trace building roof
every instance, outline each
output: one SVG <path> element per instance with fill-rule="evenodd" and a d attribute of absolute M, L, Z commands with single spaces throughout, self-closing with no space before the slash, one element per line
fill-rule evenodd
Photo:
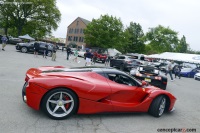
<path fill-rule="evenodd" d="M 69 25 L 68 26 L 68 27 L 75 21 L 79 18 L 80 18 L 81 21 L 86 25 L 87 25 L 91 22 L 87 20 L 80 17 L 78 17 Z"/>
<path fill-rule="evenodd" d="M 87 25 L 91 22 L 83 18 L 79 17 L 83 22 Z"/>

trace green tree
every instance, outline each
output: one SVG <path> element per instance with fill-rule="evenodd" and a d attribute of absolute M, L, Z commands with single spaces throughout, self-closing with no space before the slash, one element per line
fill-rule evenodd
<path fill-rule="evenodd" d="M 188 48 L 188 44 L 186 43 L 186 39 L 184 35 L 183 36 L 180 41 L 180 42 L 177 47 L 176 50 L 176 52 L 185 53 L 187 52 Z"/>
<path fill-rule="evenodd" d="M 172 30 L 168 27 L 166 28 L 160 25 L 154 28 L 150 28 L 150 31 L 146 33 L 145 37 L 144 37 L 147 44 L 148 45 L 150 45 L 152 49 L 156 50 L 157 53 L 168 52 L 172 52 L 176 50 L 176 48 L 178 45 L 179 40 L 178 39 L 178 33 Z"/>
<path fill-rule="evenodd" d="M 129 40 L 126 45 L 128 45 L 124 47 L 126 47 L 126 52 L 131 53 L 140 53 L 144 52 L 145 48 L 145 45 L 143 39 L 144 34 L 142 28 L 138 22 L 138 24 L 136 23 L 131 22 L 129 27 L 127 27 L 126 32 L 130 33 L 129 34 Z"/>
<path fill-rule="evenodd" d="M 121 45 L 122 47 L 123 35 L 123 25 L 120 19 L 117 19 L 116 17 L 105 15 L 104 16 L 100 15 L 102 16 L 98 19 L 93 19 L 91 23 L 88 24 L 84 32 L 85 38 L 85 42 L 91 46 L 94 47 L 111 48 L 120 48 Z"/>
<path fill-rule="evenodd" d="M 29 34 L 33 35 L 37 33 L 43 36 L 47 34 L 50 34 L 52 30 L 55 30 L 58 26 L 59 21 L 60 23 L 60 19 L 61 15 L 60 12 L 56 6 L 56 0 L 4 0 L 0 6 L 0 13 L 2 13 L 4 17 L 3 21 L 4 19 L 5 21 L 7 16 L 9 19 L 9 24 L 10 22 L 11 26 L 9 27 L 4 26 L 4 28 L 9 28 L 14 25 L 14 28 L 12 28 L 17 30 L 17 35 L 26 34 L 24 33 L 30 32 Z M 33 32 L 33 31 L 38 31 L 34 33 Z"/>

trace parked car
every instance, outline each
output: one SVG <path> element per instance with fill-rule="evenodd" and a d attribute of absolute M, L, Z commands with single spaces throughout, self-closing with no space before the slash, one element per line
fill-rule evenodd
<path fill-rule="evenodd" d="M 199 69 L 195 68 L 182 68 L 180 74 L 183 78 L 184 77 L 194 78 L 194 75 L 199 72 L 200 72 Z"/>
<path fill-rule="evenodd" d="M 17 43 L 16 48 L 16 50 L 18 50 L 22 52 L 22 53 L 33 52 L 34 52 L 34 43 L 36 42 L 31 42 L 29 43 Z M 43 53 L 46 48 L 45 46 L 47 43 L 48 47 L 48 56 L 51 57 L 52 55 L 53 48 L 53 44 L 49 43 L 42 42 L 38 42 L 39 44 L 39 53 L 40 53 L 44 54 Z"/>
<path fill-rule="evenodd" d="M 18 38 L 9 37 L 8 42 L 6 43 L 11 44 L 17 45 L 15 44 L 19 43 L 22 43 L 22 39 Z"/>
<path fill-rule="evenodd" d="M 82 49 L 78 51 L 78 56 L 80 57 L 84 57 L 84 56 L 86 52 L 86 50 L 82 50 Z"/>
<path fill-rule="evenodd" d="M 25 83 L 22 90 L 22 96 L 23 100 L 27 105 L 36 110 L 40 109 L 44 111 L 46 115 L 53 119 L 59 120 L 64 119 L 74 114 L 88 114 L 108 112 L 148 112 L 155 117 L 159 117 L 163 115 L 164 111 L 173 111 L 176 98 L 171 93 L 153 86 L 148 85 L 145 81 L 141 82 L 124 72 L 120 71 L 116 69 L 100 67 L 86 67 L 66 68 L 61 66 L 49 67 L 45 67 L 33 68 L 29 69 L 26 73 Z"/>
<path fill-rule="evenodd" d="M 96 62 L 100 62 L 105 63 L 107 57 L 108 51 L 107 49 L 101 48 L 91 48 L 91 53 L 94 54 L 92 55 L 96 57 Z M 85 57 L 86 52 L 84 55 L 84 59 Z"/>
<path fill-rule="evenodd" d="M 167 78 L 164 73 L 160 72 L 156 67 L 148 65 L 146 66 L 144 66 L 143 65 L 136 68 L 137 69 L 132 69 L 130 72 L 131 75 L 140 80 L 143 80 L 151 84 L 152 85 L 156 86 L 164 90 L 165 90 L 167 85 L 167 80 L 168 82 Z"/>
<path fill-rule="evenodd" d="M 119 70 L 125 71 L 129 71 L 133 68 L 136 68 L 140 65 L 142 65 L 142 62 L 141 61 L 136 59 L 133 57 L 129 55 L 118 55 L 120 56 L 116 56 L 116 57 L 111 59 L 110 62 L 110 67 L 116 67 L 121 69 Z"/>
<path fill-rule="evenodd" d="M 200 73 L 196 73 L 194 76 L 195 81 L 196 80 L 200 80 Z"/>

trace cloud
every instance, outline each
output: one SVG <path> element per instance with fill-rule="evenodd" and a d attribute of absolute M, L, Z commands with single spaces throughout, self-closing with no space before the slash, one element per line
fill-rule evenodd
<path fill-rule="evenodd" d="M 96 19 L 100 17 L 100 15 L 106 15 L 104 14 L 112 15 L 116 17 L 121 19 L 125 27 L 128 26 L 131 21 L 138 23 L 142 26 L 144 32 L 147 32 L 149 27 L 155 27 L 159 25 L 162 25 L 166 27 L 170 27 L 173 30 L 179 32 L 179 37 L 186 36 L 186 39 L 192 49 L 200 50 L 199 41 L 200 43 L 200 38 L 198 34 L 200 27 L 199 22 L 200 24 L 200 17 L 199 13 L 200 11 L 199 4 L 200 6 L 200 1 L 196 0 L 136 0 L 94 0 L 72 0 L 74 1 L 66 0 L 57 0 L 57 5 L 62 14 L 61 21 L 57 30 L 53 32 L 53 35 L 57 37 L 61 37 L 65 38 L 67 31 L 67 26 L 71 24 L 77 17 L 81 17 L 90 21 L 94 18 Z"/>

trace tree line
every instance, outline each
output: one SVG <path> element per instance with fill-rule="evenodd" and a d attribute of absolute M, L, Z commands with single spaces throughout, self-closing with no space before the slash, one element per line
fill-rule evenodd
<path fill-rule="evenodd" d="M 92 47 L 112 48 L 116 48 L 117 49 L 123 53 L 136 53 L 151 54 L 155 54 L 165 52 L 172 52 L 200 54 L 200 51 L 194 51 L 190 49 L 189 45 L 186 41 L 186 37 L 183 35 L 179 40 L 178 36 L 178 32 L 173 30 L 168 27 L 165 27 L 161 25 L 159 25 L 156 27 L 151 27 L 147 33 L 144 33 L 142 27 L 139 23 L 134 22 L 130 22 L 129 26 L 125 27 L 123 25 L 120 19 L 112 16 L 106 15 L 102 15 L 97 19 L 93 19 L 92 22 L 87 25 L 87 27 L 84 32 L 85 36 L 85 42 L 91 46 Z"/>

